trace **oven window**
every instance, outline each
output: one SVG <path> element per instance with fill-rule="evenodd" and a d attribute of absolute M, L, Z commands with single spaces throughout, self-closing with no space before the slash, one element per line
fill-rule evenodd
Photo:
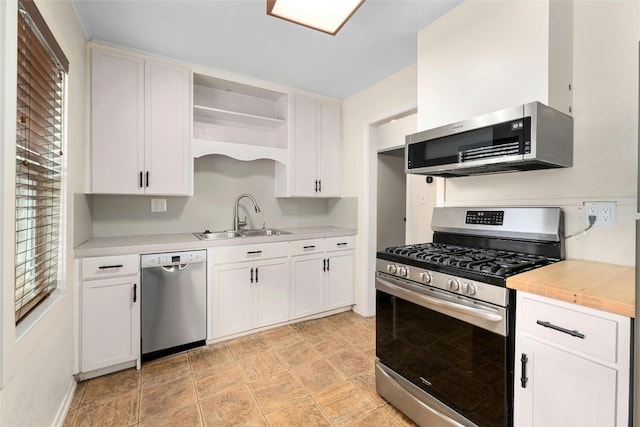
<path fill-rule="evenodd" d="M 506 354 L 508 350 L 507 338 L 377 290 L 376 337 L 376 354 L 382 363 L 440 401 L 475 423 L 484 427 L 508 425 L 510 406 L 507 401 L 507 387 L 509 379 Z"/>

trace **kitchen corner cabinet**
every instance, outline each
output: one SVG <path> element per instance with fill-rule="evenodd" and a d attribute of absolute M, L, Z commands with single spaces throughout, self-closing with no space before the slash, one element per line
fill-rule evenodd
<path fill-rule="evenodd" d="M 287 321 L 289 317 L 289 269 L 288 246 L 287 242 L 237 246 L 214 249 L 213 288 L 211 338 L 219 338 L 253 329 Z"/>
<path fill-rule="evenodd" d="M 174 195 L 189 195 L 192 190 L 192 160 L 190 146 L 191 72 L 187 68 L 153 60 L 125 52 L 107 48 L 93 47 L 91 54 L 91 149 L 92 193 Z"/>
<path fill-rule="evenodd" d="M 514 399 L 515 425 L 525 427 L 579 426 L 583 427 L 628 426 L 630 405 L 631 318 L 518 291 L 516 317 L 516 339 Z"/>
<path fill-rule="evenodd" d="M 140 300 L 139 261 L 137 255 L 86 258 L 82 260 L 81 312 L 80 357 L 80 371 L 84 373 L 116 366 L 131 362 L 128 366 L 134 366 L 139 362 L 140 346 Z"/>
<path fill-rule="evenodd" d="M 291 318 L 295 319 L 334 309 L 348 306 L 354 304 L 354 278 L 353 255 L 354 236 L 346 236 L 337 238 L 315 239 L 291 242 L 291 275 L 292 281 Z"/>
<path fill-rule="evenodd" d="M 337 102 L 332 102 L 299 95 L 291 95 L 290 100 L 290 159 L 287 171 L 282 167 L 276 168 L 276 193 L 278 197 L 340 197 L 340 154 L 341 132 L 341 105 Z"/>

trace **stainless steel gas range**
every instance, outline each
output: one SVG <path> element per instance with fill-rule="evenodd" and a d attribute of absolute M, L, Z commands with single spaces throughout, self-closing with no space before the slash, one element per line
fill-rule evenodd
<path fill-rule="evenodd" d="M 389 248 L 377 253 L 376 277 L 376 389 L 381 396 L 422 426 L 513 426 L 513 382 L 515 307 L 515 291 L 506 288 L 506 277 L 564 259 L 563 214 L 560 208 L 447 208 L 434 208 L 432 223 L 433 242 Z"/>

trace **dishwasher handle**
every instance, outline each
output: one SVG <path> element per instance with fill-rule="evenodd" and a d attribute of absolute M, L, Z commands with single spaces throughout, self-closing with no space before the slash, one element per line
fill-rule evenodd
<path fill-rule="evenodd" d="M 160 266 L 162 269 L 168 272 L 180 272 L 187 269 L 190 265 L 190 262 L 186 264 L 171 265 L 165 266 Z"/>

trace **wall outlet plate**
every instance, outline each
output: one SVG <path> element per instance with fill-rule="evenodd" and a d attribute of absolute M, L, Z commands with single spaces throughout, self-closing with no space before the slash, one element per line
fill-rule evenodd
<path fill-rule="evenodd" d="M 589 226 L 589 216 L 596 216 L 596 222 L 594 223 L 594 227 L 599 226 L 613 227 L 616 223 L 616 202 L 584 202 L 584 210 L 585 224 Z"/>
<path fill-rule="evenodd" d="M 167 200 L 165 199 L 151 199 L 151 212 L 166 212 L 167 210 Z"/>

